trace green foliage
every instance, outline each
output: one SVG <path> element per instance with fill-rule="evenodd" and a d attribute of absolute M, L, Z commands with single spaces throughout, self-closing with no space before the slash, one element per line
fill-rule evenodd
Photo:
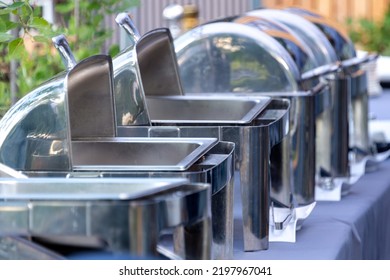
<path fill-rule="evenodd" d="M 0 1 L 0 119 L 3 111 L 11 105 L 9 78 L 9 62 L 15 59 L 18 63 L 17 74 L 17 83 L 18 89 L 17 98 L 21 97 L 42 83 L 65 69 L 59 55 L 53 47 L 50 38 L 60 34 L 66 35 L 77 61 L 92 55 L 102 53 L 102 47 L 107 39 L 112 36 L 113 30 L 108 29 L 104 22 L 104 16 L 125 11 L 132 7 L 139 5 L 140 0 L 99 0 L 85 1 L 63 0 L 54 6 L 58 16 L 55 25 L 51 25 L 42 17 L 40 8 L 31 5 L 29 0 L 14 0 L 10 4 Z M 114 57 L 119 51 L 119 46 L 113 44 L 107 52 Z M 17 35 L 11 34 L 13 30 L 17 30 Z"/>
<path fill-rule="evenodd" d="M 352 41 L 364 49 L 368 51 L 376 52 L 383 55 L 390 55 L 390 9 L 388 9 L 384 16 L 383 20 L 377 22 L 366 19 L 362 19 L 354 20 L 350 19 L 346 22 L 349 30 L 349 35 Z"/>

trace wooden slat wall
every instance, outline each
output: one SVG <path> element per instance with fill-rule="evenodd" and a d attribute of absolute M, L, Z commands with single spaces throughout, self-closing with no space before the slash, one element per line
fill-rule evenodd
<path fill-rule="evenodd" d="M 264 7 L 271 8 L 281 8 L 291 6 L 295 6 L 309 9 L 331 19 L 343 24 L 348 18 L 352 18 L 356 19 L 361 18 L 365 18 L 373 20 L 381 20 L 390 4 L 390 0 L 263 0 L 262 2 Z"/>

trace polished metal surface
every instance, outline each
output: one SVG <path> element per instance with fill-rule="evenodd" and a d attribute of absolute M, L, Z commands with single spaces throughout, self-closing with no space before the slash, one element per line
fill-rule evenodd
<path fill-rule="evenodd" d="M 17 200 L 30 200 L 49 201 L 54 200 L 73 201 L 77 200 L 81 201 L 108 200 L 132 200 L 139 199 L 147 195 L 153 195 L 159 192 L 163 192 L 175 188 L 184 184 L 188 184 L 188 180 L 184 178 L 167 178 L 167 177 L 156 179 L 134 178 L 101 178 L 97 177 L 75 178 L 66 178 L 62 176 L 64 178 L 52 177 L 31 177 L 19 179 L 7 178 L 0 179 L 0 190 L 1 199 L 10 201 Z"/>
<path fill-rule="evenodd" d="M 146 100 L 150 115 L 153 124 L 158 123 L 179 123 L 184 124 L 189 123 L 202 125 L 203 124 L 229 124 L 233 123 L 240 124 L 251 123 L 267 106 L 272 100 L 267 97 L 256 99 L 234 98 L 226 97 L 222 98 L 215 96 L 204 97 L 200 96 L 180 96 L 182 97 L 167 96 L 163 98 L 155 98 L 147 96 Z"/>
<path fill-rule="evenodd" d="M 173 48 L 171 32 L 165 28 L 160 28 L 147 33 L 136 43 L 136 54 L 145 93 L 146 96 L 177 95 L 183 95 L 183 91 L 180 78 L 175 52 Z M 157 79 L 154 77 L 160 77 Z"/>
<path fill-rule="evenodd" d="M 234 221 L 233 216 L 234 154 L 235 146 L 233 143 L 220 141 L 205 154 L 194 164 L 187 170 L 182 171 L 168 170 L 155 171 L 153 170 L 114 170 L 91 171 L 85 170 L 80 170 L 72 172 L 60 171 L 29 171 L 23 172 L 29 176 L 38 177 L 45 177 L 49 176 L 87 179 L 96 178 L 162 178 L 186 178 L 192 182 L 200 182 L 210 184 L 212 193 L 211 200 L 212 224 L 213 233 L 212 242 L 212 259 L 233 259 L 233 225 Z M 148 127 L 137 127 L 126 131 L 130 137 L 148 136 L 150 132 Z"/>
<path fill-rule="evenodd" d="M 87 102 L 90 111 L 97 112 L 99 108 L 112 108 L 98 102 L 107 101 L 112 102 L 112 90 L 107 79 L 112 76 L 109 61 L 103 61 L 103 56 L 98 59 L 91 59 L 109 73 L 92 72 L 76 66 L 70 71 L 66 77 L 62 76 L 58 79 L 58 91 L 49 95 L 42 94 L 38 89 L 32 96 L 41 93 L 43 98 L 38 102 L 24 103 L 31 100 L 30 96 L 22 100 L 13 116 L 18 118 L 16 122 L 10 115 L 7 119 L 17 127 L 9 128 L 11 132 L 28 127 L 30 133 L 17 133 L 13 139 L 16 143 L 21 142 L 25 148 L 7 151 L 20 160 L 19 155 L 23 155 L 22 168 L 16 166 L 18 170 L 23 170 L 25 174 L 35 177 L 63 177 L 78 178 L 123 177 L 186 177 L 192 182 L 200 182 L 211 183 L 213 192 L 211 200 L 214 218 L 211 224 L 214 233 L 212 237 L 213 258 L 224 259 L 233 257 L 233 203 L 233 161 L 234 143 L 215 142 L 217 137 L 210 139 L 202 135 L 202 139 L 193 139 L 178 138 L 175 134 L 176 139 L 162 138 L 134 139 L 115 137 L 73 137 L 67 121 L 73 117 L 67 115 L 74 113 L 82 116 L 85 112 L 74 112 L 85 108 L 76 102 L 67 103 L 65 98 L 70 88 L 64 87 L 68 78 L 78 78 L 71 75 L 73 70 L 104 77 L 101 82 L 106 82 L 107 96 L 101 99 L 98 95 L 92 95 L 96 100 L 89 100 L 82 96 L 90 93 L 78 88 L 84 85 L 83 81 L 75 81 L 70 89 L 73 98 L 79 97 L 81 102 Z M 47 111 L 41 111 L 41 106 L 35 107 L 41 103 L 45 104 L 45 109 L 50 108 L 55 121 L 40 123 L 36 121 Z M 86 117 L 84 123 L 75 122 L 73 127 L 77 132 L 79 127 L 88 126 L 88 122 L 94 122 L 93 118 Z M 145 132 L 144 137 L 153 136 L 149 126 L 140 126 L 134 125 L 134 129 L 141 129 Z M 83 164 L 75 166 L 74 163 L 80 164 L 80 160 L 87 160 L 87 164 L 93 163 L 92 167 Z M 170 165 L 179 161 L 178 157 L 184 157 L 184 161 L 179 162 L 180 167 Z M 112 117 L 108 123 L 110 127 L 117 127 Z M 122 166 L 118 168 L 118 164 L 128 164 L 129 160 L 133 166 Z M 140 168 L 138 163 L 147 163 L 148 167 Z M 52 84 L 40 89 L 50 90 Z M 57 129 L 56 124 L 61 128 L 61 133 L 56 133 Z M 32 114 L 37 118 L 24 119 Z M 108 161 L 109 165 L 99 165 Z M 156 166 L 160 169 L 152 169 Z M 90 125 L 95 126 L 95 122 Z M 191 163 L 187 162 L 189 158 Z"/>
<path fill-rule="evenodd" d="M 236 144 L 236 168 L 240 170 L 242 194 L 244 206 L 243 210 L 245 239 L 245 250 L 262 250 L 268 248 L 268 233 L 269 191 L 270 181 L 268 168 L 270 147 L 279 143 L 287 133 L 288 129 L 286 124 L 287 106 L 275 101 L 264 110 L 265 103 L 260 107 L 248 108 L 248 103 L 237 98 L 233 100 L 226 95 L 219 97 L 208 97 L 204 101 L 199 97 L 172 97 L 168 95 L 178 95 L 175 90 L 167 91 L 160 87 L 155 94 L 149 94 L 149 91 L 145 90 L 146 99 L 152 125 L 148 132 L 148 136 L 159 135 L 164 135 L 186 137 L 216 137 L 224 141 L 231 141 Z M 145 47 L 151 52 L 154 58 L 153 63 L 158 64 L 176 65 L 176 60 L 172 52 L 172 42 L 169 34 L 160 32 L 160 40 L 164 40 L 165 56 L 171 62 L 167 64 L 157 49 L 159 42 L 151 36 Z M 161 75 L 146 68 L 140 72 L 144 84 L 164 84 L 166 74 Z M 269 72 L 275 72 L 276 68 L 272 55 L 276 56 L 282 52 L 272 40 L 264 44 L 260 39 L 257 46 L 264 47 L 272 51 Z M 218 85 L 220 81 L 217 76 L 219 69 L 214 69 L 206 79 L 201 81 L 209 85 Z M 294 71 L 286 71 L 291 66 L 287 63 L 282 66 L 280 70 L 283 74 L 280 79 L 289 79 L 293 80 Z M 118 127 L 119 135 L 128 135 L 135 132 L 130 128 Z M 138 59 L 139 65 L 145 64 L 150 65 L 149 60 L 139 54 Z M 269 118 L 260 125 L 259 112 Z M 202 70 L 201 67 L 193 68 L 190 64 L 187 71 Z M 271 116 L 272 106 L 277 107 L 272 118 Z M 164 95 L 164 98 L 151 98 L 155 95 Z M 254 205 L 253 199 L 261 203 Z M 257 70 L 264 72 L 261 65 Z M 277 74 L 273 73 L 275 79 L 279 79 Z M 287 83 L 282 83 L 278 86 L 284 87 Z M 236 28 L 237 34 L 243 30 Z M 247 35 L 253 30 L 248 28 Z M 286 61 L 292 63 L 287 56 Z M 268 100 L 264 96 L 259 99 Z M 175 73 L 177 71 L 167 71 Z M 278 109 L 280 113 L 275 113 Z M 244 160 L 240 156 L 245 156 Z"/>
<path fill-rule="evenodd" d="M 278 68 L 282 68 L 285 60 L 288 64 L 293 57 L 282 47 L 281 54 L 277 55 L 268 47 L 254 47 L 254 42 L 263 41 L 265 42 L 275 40 L 256 28 L 236 23 L 219 22 L 204 25 L 176 39 L 175 43 L 178 59 L 183 81 L 185 91 L 195 95 L 212 93 L 219 94 L 218 88 L 235 89 L 231 94 L 250 96 L 266 96 L 280 98 L 289 98 L 291 102 L 290 115 L 290 140 L 284 139 L 282 143 L 273 148 L 271 153 L 272 181 L 271 198 L 278 202 L 277 204 L 286 206 L 290 208 L 293 202 L 291 198 L 292 192 L 297 196 L 296 200 L 298 205 L 306 205 L 314 202 L 315 174 L 315 144 L 316 126 L 315 121 L 320 114 L 329 104 L 329 96 L 326 85 L 318 81 L 318 77 L 337 70 L 340 66 L 334 63 L 326 67 L 315 68 L 300 74 L 295 64 L 291 65 L 291 75 L 294 79 L 292 82 L 288 79 L 282 81 L 277 79 L 277 85 L 266 87 L 259 81 L 263 78 L 258 75 L 251 75 L 251 71 L 240 71 L 244 69 L 249 68 L 253 69 L 257 64 L 271 72 Z M 225 65 L 219 70 L 218 75 L 227 75 L 228 79 L 219 79 L 209 85 L 199 76 L 185 76 L 186 69 L 210 69 L 217 65 Z M 240 87 L 236 87 L 236 82 L 232 75 L 233 71 L 240 72 L 241 80 Z M 199 56 L 208 56 L 210 59 L 198 60 L 192 59 Z M 270 77 L 266 80 L 271 83 L 276 81 Z M 212 56 L 213 52 L 222 54 L 217 56 Z M 246 29 L 251 30 L 250 34 L 246 34 Z M 194 91 L 199 88 L 205 91 Z M 273 57 L 273 63 L 269 58 Z M 316 62 L 310 64 L 315 66 Z M 243 41 L 248 43 L 243 45 Z"/>
<path fill-rule="evenodd" d="M 135 51 L 137 58 L 138 67 L 143 84 L 144 91 L 147 96 L 174 95 L 183 95 L 183 92 L 179 75 L 175 52 L 173 48 L 171 32 L 165 28 L 155 29 L 146 33 L 143 37 L 135 36 L 138 32 L 129 15 L 125 13 L 122 13 L 117 16 L 116 21 L 126 32 L 130 40 L 134 42 L 135 46 L 134 51 L 130 49 L 126 52 Z M 159 79 L 154 79 L 154 77 L 159 77 Z"/>
<path fill-rule="evenodd" d="M 349 115 L 351 103 L 351 95 L 348 91 L 349 86 L 345 76 L 341 70 L 335 73 L 326 75 L 321 75 L 320 79 L 325 79 L 330 88 L 329 95 L 330 102 L 328 108 L 321 114 L 317 117 L 316 140 L 316 172 L 318 180 L 318 185 L 324 188 L 333 188 L 332 183 L 329 187 L 328 183 L 339 177 L 347 179 L 350 175 L 349 170 L 350 165 L 348 152 L 349 146 L 351 119 Z M 287 26 L 296 32 L 299 36 L 312 50 L 315 54 L 317 67 L 327 67 L 339 64 L 340 70 L 343 68 L 339 61 L 338 55 L 328 39 L 322 31 L 310 19 L 286 10 L 262 9 L 264 10 L 255 10 L 248 13 L 249 15 L 258 16 L 275 21 Z M 304 89 L 310 89 L 310 82 L 307 86 L 303 83 Z"/>
<path fill-rule="evenodd" d="M 144 90 L 143 85 L 139 71 L 136 55 L 134 52 L 133 46 L 131 46 L 113 58 L 114 91 L 116 118 L 116 125 L 150 125 L 150 120 L 144 98 Z"/>
<path fill-rule="evenodd" d="M 9 167 L 1 163 L 0 164 L 0 178 L 27 178 L 25 175 L 20 172 L 17 171 L 12 168 Z"/>
<path fill-rule="evenodd" d="M 139 40 L 140 36 L 135 28 L 129 15 L 124 13 L 119 15 L 117 19 L 120 24 L 124 24 L 124 28 L 132 30 L 130 38 L 133 40 L 133 45 L 120 53 L 113 59 L 114 69 L 114 74 L 110 74 L 114 76 L 113 86 L 114 88 L 114 97 L 108 97 L 111 98 L 115 98 L 115 108 L 117 125 L 124 125 L 128 124 L 139 125 L 150 125 L 148 113 L 144 103 L 143 92 L 144 91 L 143 86 L 139 72 L 139 66 L 137 62 L 134 46 Z M 55 46 L 58 50 L 68 71 L 75 67 L 77 63 L 66 39 L 63 34 L 52 39 Z M 90 81 L 84 78 L 81 80 L 86 82 L 86 86 L 88 86 Z M 112 65 L 108 65 L 108 67 L 113 67 Z M 99 81 L 103 84 L 105 82 Z M 98 80 L 93 82 L 99 82 Z M 111 104 L 111 102 L 106 104 Z"/>
<path fill-rule="evenodd" d="M 349 170 L 349 138 L 350 120 L 349 116 L 350 108 L 350 94 L 347 89 L 350 82 L 348 78 L 342 79 L 341 75 L 327 77 L 330 86 L 331 104 L 329 110 L 324 112 L 318 124 L 318 135 L 322 136 L 317 138 L 317 169 L 319 173 L 319 182 L 322 187 L 327 188 L 326 185 L 327 180 L 338 177 L 346 178 L 350 175 Z"/>
<path fill-rule="evenodd" d="M 354 153 L 355 160 L 359 161 L 360 158 L 374 153 L 373 144 L 370 138 L 368 129 L 369 117 L 368 98 L 369 100 L 368 83 L 369 83 L 367 73 L 362 69 L 362 65 L 377 60 L 379 56 L 376 54 L 371 54 L 361 57 L 356 57 L 343 61 L 342 64 L 344 72 L 350 79 L 351 104 L 352 110 L 352 118 L 351 120 L 352 126 L 350 138 L 350 147 Z"/>
<path fill-rule="evenodd" d="M 329 77 L 332 90 L 339 90 L 339 93 L 332 93 L 333 104 L 331 107 L 332 113 L 327 117 L 334 119 L 326 121 L 331 128 L 328 133 L 334 132 L 335 136 L 331 138 L 338 141 L 334 143 L 340 143 L 340 148 L 329 146 L 335 155 L 330 155 L 327 165 L 327 170 L 323 170 L 323 161 L 319 171 L 326 171 L 319 173 L 324 175 L 324 180 L 327 181 L 331 178 L 339 177 L 349 180 L 351 166 L 373 152 L 372 144 L 370 142 L 368 132 L 368 90 L 366 73 L 362 69 L 363 64 L 377 59 L 377 55 L 370 55 L 360 58 L 356 57 L 356 51 L 352 41 L 340 26 L 318 14 L 299 8 L 287 8 L 288 12 L 298 15 L 314 24 L 326 37 L 333 48 L 338 60 L 340 61 L 342 70 L 336 75 Z M 343 95 L 349 95 L 349 100 L 347 103 Z M 323 187 L 327 187 L 326 182 Z M 312 38 L 318 38 L 317 35 Z M 349 153 L 345 150 L 349 149 Z M 329 165 L 333 165 L 332 169 Z M 340 129 L 343 131 L 336 131 Z"/>
<path fill-rule="evenodd" d="M 139 40 L 141 37 L 140 33 L 138 31 L 128 13 L 120 13 L 116 16 L 115 21 L 125 29 L 127 33 L 131 34 L 131 35 L 134 39 L 135 42 Z"/>
<path fill-rule="evenodd" d="M 174 42 L 183 87 L 185 93 L 229 92 L 246 93 L 261 91 L 269 92 L 273 91 L 284 92 L 298 91 L 299 86 L 297 82 L 300 78 L 300 74 L 293 59 L 283 47 L 272 37 L 254 27 L 230 22 L 217 22 L 202 25 L 176 38 Z"/>
<path fill-rule="evenodd" d="M 210 242 L 211 238 L 210 217 L 210 190 L 208 184 L 188 184 L 176 179 L 162 179 L 139 179 L 135 180 L 111 179 L 86 179 L 46 178 L 44 179 L 22 179 L 0 180 L 0 215 L 1 235 L 10 233 L 48 239 L 55 243 L 78 244 L 79 240 L 83 240 L 87 243 L 105 245 L 104 249 L 114 252 L 127 252 L 134 256 L 143 257 L 159 257 L 157 246 L 159 237 L 163 230 L 171 228 L 183 227 L 188 238 L 183 239 L 185 252 L 180 256 L 184 259 L 211 259 L 211 249 Z"/>
<path fill-rule="evenodd" d="M 270 36 L 274 38 L 285 48 L 294 60 L 298 68 L 299 72 L 303 73 L 304 72 L 312 69 L 316 66 L 315 63 L 316 59 L 313 53 L 304 41 L 300 40 L 295 31 L 290 28 L 275 21 L 270 20 L 256 16 L 242 15 L 235 17 L 230 17 L 219 20 L 222 21 L 229 21 L 233 22 L 247 25 L 252 26 L 264 32 Z"/>
<path fill-rule="evenodd" d="M 233 121 L 230 123 L 216 124 L 210 123 L 198 124 L 196 120 L 188 120 L 182 125 L 181 118 L 176 122 L 164 122 L 152 119 L 152 126 L 146 130 L 139 127 L 118 127 L 118 135 L 131 137 L 138 136 L 165 134 L 167 129 L 170 133 L 176 133 L 176 137 L 218 137 L 219 140 L 232 142 L 235 143 L 235 169 L 239 171 L 242 200 L 243 210 L 242 208 L 244 239 L 244 250 L 248 251 L 263 250 L 268 249 L 269 203 L 269 193 L 271 185 L 270 172 L 270 158 L 271 148 L 283 140 L 288 133 L 289 129 L 289 113 L 290 103 L 286 100 L 272 99 L 264 109 L 257 116 L 251 123 L 240 124 Z M 222 94 L 221 99 L 230 98 L 253 100 L 267 98 L 265 97 L 227 97 Z"/>
<path fill-rule="evenodd" d="M 75 139 L 89 137 L 114 137 L 116 128 L 115 121 L 115 113 L 112 92 L 113 82 L 112 69 L 112 61 L 106 55 L 97 55 L 88 58 L 80 62 L 70 70 L 65 81 L 67 94 L 66 93 L 68 114 L 69 120 L 69 129 L 70 139 Z"/>
<path fill-rule="evenodd" d="M 65 74 L 61 74 L 48 81 L 18 101 L 3 117 L 0 122 L 0 162 L 16 170 L 26 170 L 31 154 L 27 154 L 26 150 L 30 140 L 35 138 L 46 139 L 60 139 L 63 144 L 63 147 L 56 146 L 51 149 L 51 155 L 55 155 L 59 156 L 64 153 L 70 153 L 67 149 L 69 140 L 67 136 L 68 118 L 64 103 L 65 97 L 64 78 Z M 61 158 L 61 169 L 70 170 L 70 163 L 68 158 Z"/>
<path fill-rule="evenodd" d="M 59 35 L 57 36 L 52 38 L 52 41 L 54 45 L 58 51 L 64 64 L 68 70 L 72 69 L 77 63 L 75 58 L 71 52 L 69 44 L 64 35 Z"/>
<path fill-rule="evenodd" d="M 351 58 L 356 57 L 356 51 L 354 45 L 352 41 L 348 36 L 348 34 L 344 31 L 342 26 L 338 26 L 337 21 L 332 21 L 320 15 L 305 9 L 294 7 L 289 7 L 284 10 L 301 16 L 312 23 L 322 31 L 326 36 L 334 49 L 337 56 L 340 61 L 343 61 Z"/>
<path fill-rule="evenodd" d="M 65 258 L 59 254 L 44 247 L 26 238 L 17 236 L 0 236 L 0 260 L 62 260 Z"/>
<path fill-rule="evenodd" d="M 150 120 L 144 98 L 144 85 L 140 73 L 139 65 L 137 59 L 137 55 L 135 49 L 135 44 L 139 41 L 141 37 L 132 20 L 128 14 L 124 13 L 119 13 L 115 20 L 129 35 L 132 45 L 127 48 L 113 58 L 114 84 L 115 109 L 117 118 L 116 121 L 117 125 L 150 125 Z"/>
<path fill-rule="evenodd" d="M 160 171 L 167 171 L 172 170 L 181 171 L 186 170 L 218 142 L 216 138 L 190 138 L 138 138 L 115 137 L 110 139 L 85 139 L 77 141 L 72 141 L 72 162 L 74 171 L 79 170 L 121 170 L 126 171 L 137 170 Z"/>
<path fill-rule="evenodd" d="M 273 20 L 283 24 L 294 30 L 298 34 L 299 38 L 305 41 L 307 45 L 311 48 L 315 58 L 317 59 L 318 65 L 323 65 L 338 61 L 337 56 L 333 48 L 330 43 L 322 32 L 312 23 L 308 20 L 300 16 L 287 11 L 280 10 L 274 9 L 257 9 L 259 10 L 254 10 L 247 13 L 248 15 L 261 17 L 269 20 Z"/>

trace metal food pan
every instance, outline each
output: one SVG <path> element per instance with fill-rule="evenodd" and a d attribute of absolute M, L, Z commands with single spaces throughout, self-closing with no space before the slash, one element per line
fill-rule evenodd
<path fill-rule="evenodd" d="M 129 137 L 142 137 L 149 135 L 150 137 L 166 135 L 178 137 L 217 137 L 221 141 L 227 141 L 235 144 L 235 169 L 239 171 L 243 205 L 243 212 L 245 244 L 245 250 L 251 251 L 268 249 L 269 195 L 271 184 L 269 175 L 270 169 L 270 156 L 271 148 L 282 141 L 289 131 L 289 114 L 290 102 L 283 99 L 273 99 L 265 108 L 251 123 L 243 124 L 233 122 L 217 125 L 213 123 L 207 124 L 198 124 L 196 120 L 187 120 L 184 124 L 180 118 L 176 123 L 171 120 L 165 123 L 161 121 L 157 121 L 151 120 L 152 126 L 148 127 L 118 126 L 118 135 Z"/>
<path fill-rule="evenodd" d="M 81 240 L 93 244 L 106 244 L 107 248 L 100 248 L 116 252 L 128 252 L 134 256 L 147 257 L 158 255 L 157 243 L 159 236 L 163 230 L 174 227 L 185 227 L 189 235 L 200 243 L 189 246 L 181 245 L 188 249 L 183 254 L 182 258 L 210 259 L 211 255 L 210 244 L 211 229 L 209 225 L 210 214 L 209 201 L 209 184 L 190 184 L 187 180 L 170 178 L 148 179 L 126 179 L 101 178 L 97 179 L 41 178 L 30 178 L 28 179 L 8 179 L 0 180 L 0 214 L 1 234 L 32 236 L 53 240 L 57 243 L 76 244 Z"/>
<path fill-rule="evenodd" d="M 215 259 L 229 259 L 233 258 L 233 194 L 234 172 L 234 156 L 235 146 L 233 143 L 220 141 L 186 170 L 139 170 L 141 169 L 126 170 L 120 169 L 110 170 L 96 166 L 94 170 L 88 170 L 84 169 L 71 171 L 27 171 L 23 173 L 31 177 L 43 178 L 52 177 L 63 177 L 78 178 L 82 180 L 85 178 L 96 178 L 97 182 L 101 178 L 140 178 L 155 178 L 157 181 L 160 178 L 184 178 L 193 183 L 199 182 L 211 184 L 211 199 L 213 238 L 212 239 L 212 257 Z M 149 127 L 135 127 L 132 131 L 133 135 L 148 135 Z"/>

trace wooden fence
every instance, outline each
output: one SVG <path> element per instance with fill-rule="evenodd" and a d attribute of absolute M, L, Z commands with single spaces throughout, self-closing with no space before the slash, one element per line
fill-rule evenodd
<path fill-rule="evenodd" d="M 281 8 L 294 6 L 309 9 L 322 15 L 338 22 L 344 24 L 348 18 L 358 19 L 360 18 L 364 18 L 377 21 L 381 20 L 390 4 L 390 0 L 262 0 L 262 6 L 269 8 Z"/>

